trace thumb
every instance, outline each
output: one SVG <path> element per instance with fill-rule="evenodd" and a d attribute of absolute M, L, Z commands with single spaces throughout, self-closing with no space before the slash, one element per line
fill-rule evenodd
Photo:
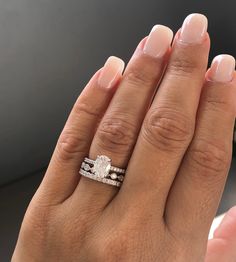
<path fill-rule="evenodd" d="M 213 234 L 213 238 L 208 241 L 208 245 L 207 250 L 205 262 L 235 262 L 236 260 L 236 206 L 235 206 L 228 211 L 220 224 L 216 229 Z"/>

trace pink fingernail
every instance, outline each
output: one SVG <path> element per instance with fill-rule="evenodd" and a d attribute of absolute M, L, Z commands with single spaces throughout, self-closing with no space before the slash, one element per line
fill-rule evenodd
<path fill-rule="evenodd" d="M 151 56 L 156 57 L 160 57 L 164 55 L 167 51 L 169 48 L 173 37 L 173 33 L 171 29 L 165 26 L 161 25 L 155 25 L 152 29 L 148 37 L 143 50 L 144 52 L 145 53 Z"/>
<path fill-rule="evenodd" d="M 232 239 L 232 238 L 236 239 L 236 207 L 233 207 L 227 212 L 218 228 L 216 229 L 214 233 L 214 237 L 224 238 L 228 239 Z"/>
<path fill-rule="evenodd" d="M 113 56 L 112 56 L 108 58 L 103 68 L 99 77 L 98 82 L 100 86 L 108 88 L 112 87 L 119 76 L 121 76 L 124 69 L 125 64 L 123 60 L 117 57 Z"/>
<path fill-rule="evenodd" d="M 185 19 L 182 26 L 180 34 L 180 40 L 186 43 L 190 43 L 188 44 L 195 43 L 200 43 L 203 39 L 204 38 L 207 31 L 208 23 L 207 17 L 201 14 L 189 14 Z"/>
<path fill-rule="evenodd" d="M 210 70 L 209 71 L 208 76 L 211 80 L 219 82 L 228 82 L 232 80 L 234 74 L 235 68 L 235 59 L 233 56 L 229 55 L 218 55 L 213 59 Z"/>

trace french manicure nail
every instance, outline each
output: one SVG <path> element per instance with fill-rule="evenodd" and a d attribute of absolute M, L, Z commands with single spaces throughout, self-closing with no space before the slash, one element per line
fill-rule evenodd
<path fill-rule="evenodd" d="M 165 26 L 161 25 L 155 25 L 152 29 L 148 37 L 143 49 L 144 53 L 154 57 L 160 57 L 164 55 L 167 51 L 169 48 L 173 37 L 173 33 L 171 29 Z"/>
<path fill-rule="evenodd" d="M 211 80 L 219 82 L 228 82 L 232 80 L 234 74 L 235 66 L 235 59 L 233 56 L 229 55 L 217 55 L 213 60 L 209 72 L 208 76 Z"/>
<path fill-rule="evenodd" d="M 98 79 L 98 82 L 100 86 L 108 88 L 112 87 L 117 78 L 117 77 L 121 76 L 125 65 L 123 60 L 117 57 L 113 56 L 112 56 L 108 58 L 104 66 Z"/>
<path fill-rule="evenodd" d="M 201 14 L 191 14 L 187 16 L 184 21 L 180 32 L 180 40 L 186 43 L 190 43 L 188 44 L 195 43 L 200 43 L 203 39 L 207 31 L 208 23 L 207 17 Z"/>

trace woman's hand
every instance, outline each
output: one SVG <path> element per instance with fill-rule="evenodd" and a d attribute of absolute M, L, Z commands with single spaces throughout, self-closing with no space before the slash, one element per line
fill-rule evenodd
<path fill-rule="evenodd" d="M 204 261 L 207 247 L 208 232 L 219 203 L 230 165 L 235 114 L 236 82 L 234 73 L 235 61 L 231 56 L 222 55 L 215 58 L 210 69 L 206 73 L 210 43 L 207 31 L 207 20 L 203 15 L 196 14 L 188 16 L 178 33 L 171 48 L 172 30 L 163 26 L 155 26 L 149 35 L 140 42 L 123 75 L 123 63 L 119 58 L 110 57 L 104 67 L 94 75 L 76 102 L 60 137 L 43 181 L 32 200 L 26 213 L 13 257 L 13 261 L 133 261 L 192 261 Z M 78 173 L 85 156 L 95 160 L 99 154 L 110 156 L 113 165 L 127 169 L 124 181 L 121 189 L 86 178 Z"/>

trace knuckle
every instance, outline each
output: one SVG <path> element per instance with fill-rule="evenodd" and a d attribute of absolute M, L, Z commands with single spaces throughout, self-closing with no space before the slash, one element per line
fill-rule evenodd
<path fill-rule="evenodd" d="M 100 114 L 98 113 L 99 111 L 97 107 L 86 102 L 79 102 L 79 101 L 75 103 L 73 109 L 75 113 L 75 116 L 80 118 L 81 116 L 87 118 L 96 118 L 96 119 L 100 118 Z"/>
<path fill-rule="evenodd" d="M 231 97 L 227 97 L 221 94 L 217 94 L 214 89 L 213 91 L 212 89 L 213 93 L 212 95 L 210 92 L 208 87 L 208 92 L 205 98 L 205 102 L 206 106 L 209 110 L 215 111 L 220 113 L 224 113 L 227 112 L 227 114 L 230 114 L 230 112 L 234 114 L 234 109 L 235 107 Z"/>
<path fill-rule="evenodd" d="M 132 66 L 132 67 L 125 75 L 125 79 L 129 85 L 130 84 L 132 86 L 142 87 L 144 85 L 148 85 L 152 84 L 153 80 L 153 74 L 150 72 L 148 72 L 149 70 L 142 68 L 139 66 Z"/>
<path fill-rule="evenodd" d="M 199 139 L 190 149 L 189 153 L 190 159 L 193 165 L 202 171 L 201 174 L 206 177 L 210 177 L 209 174 L 217 175 L 220 173 L 225 173 L 230 163 L 230 159 L 231 159 L 229 151 L 225 148 L 221 146 L 211 142 L 201 139 Z"/>
<path fill-rule="evenodd" d="M 122 233 L 117 231 L 119 230 L 113 230 L 112 233 L 108 237 L 106 233 L 104 236 L 102 240 L 96 241 L 95 246 L 95 251 L 96 257 L 98 260 L 96 261 L 106 261 L 110 262 L 119 261 L 130 261 L 131 257 L 130 257 L 132 252 L 130 252 L 130 238 L 126 235 L 128 234 L 120 234 Z M 109 250 L 109 252 L 106 251 Z"/>
<path fill-rule="evenodd" d="M 82 154 L 86 152 L 87 146 L 87 142 L 83 137 L 79 131 L 77 130 L 72 131 L 70 128 L 64 130 L 59 138 L 56 149 L 57 151 L 57 155 L 59 158 L 59 160 L 66 161 L 73 159 L 78 157 L 78 154 L 82 153 Z M 80 135 L 77 134 L 80 133 Z"/>
<path fill-rule="evenodd" d="M 171 75 L 182 76 L 188 76 L 193 73 L 196 70 L 197 66 L 195 61 L 189 57 L 187 57 L 183 55 L 184 56 L 178 56 L 174 57 L 172 61 L 169 64 L 167 68 L 167 73 L 168 71 Z"/>
<path fill-rule="evenodd" d="M 100 121 L 100 117 L 99 111 L 96 107 L 94 108 L 86 102 L 79 103 L 81 102 L 75 102 L 73 109 L 73 116 L 69 116 L 73 118 L 73 120 L 69 122 L 71 123 L 66 125 L 61 134 L 58 140 L 56 148 L 56 156 L 62 161 L 67 161 L 78 157 L 78 154 L 84 154 L 87 150 L 87 146 L 88 148 L 87 141 L 83 138 L 87 137 L 87 132 L 85 127 L 85 123 L 94 119 Z M 80 125 L 77 126 L 76 123 L 80 120 Z"/>
<path fill-rule="evenodd" d="M 176 110 L 166 107 L 160 107 L 153 110 L 149 113 L 147 117 L 144 121 L 143 127 L 141 131 L 143 136 L 149 143 L 158 148 L 165 151 L 171 151 L 174 149 L 182 149 L 189 142 L 192 137 L 194 130 L 194 126 L 190 118 Z"/>
<path fill-rule="evenodd" d="M 125 120 L 120 117 L 108 117 L 102 121 L 97 131 L 96 138 L 97 136 L 97 141 L 100 147 L 106 151 L 115 153 L 120 154 L 124 154 L 125 152 L 129 152 L 130 150 L 133 146 L 135 140 L 134 138 L 135 134 L 137 131 L 135 127 L 135 125 L 131 124 L 131 122 Z"/>

